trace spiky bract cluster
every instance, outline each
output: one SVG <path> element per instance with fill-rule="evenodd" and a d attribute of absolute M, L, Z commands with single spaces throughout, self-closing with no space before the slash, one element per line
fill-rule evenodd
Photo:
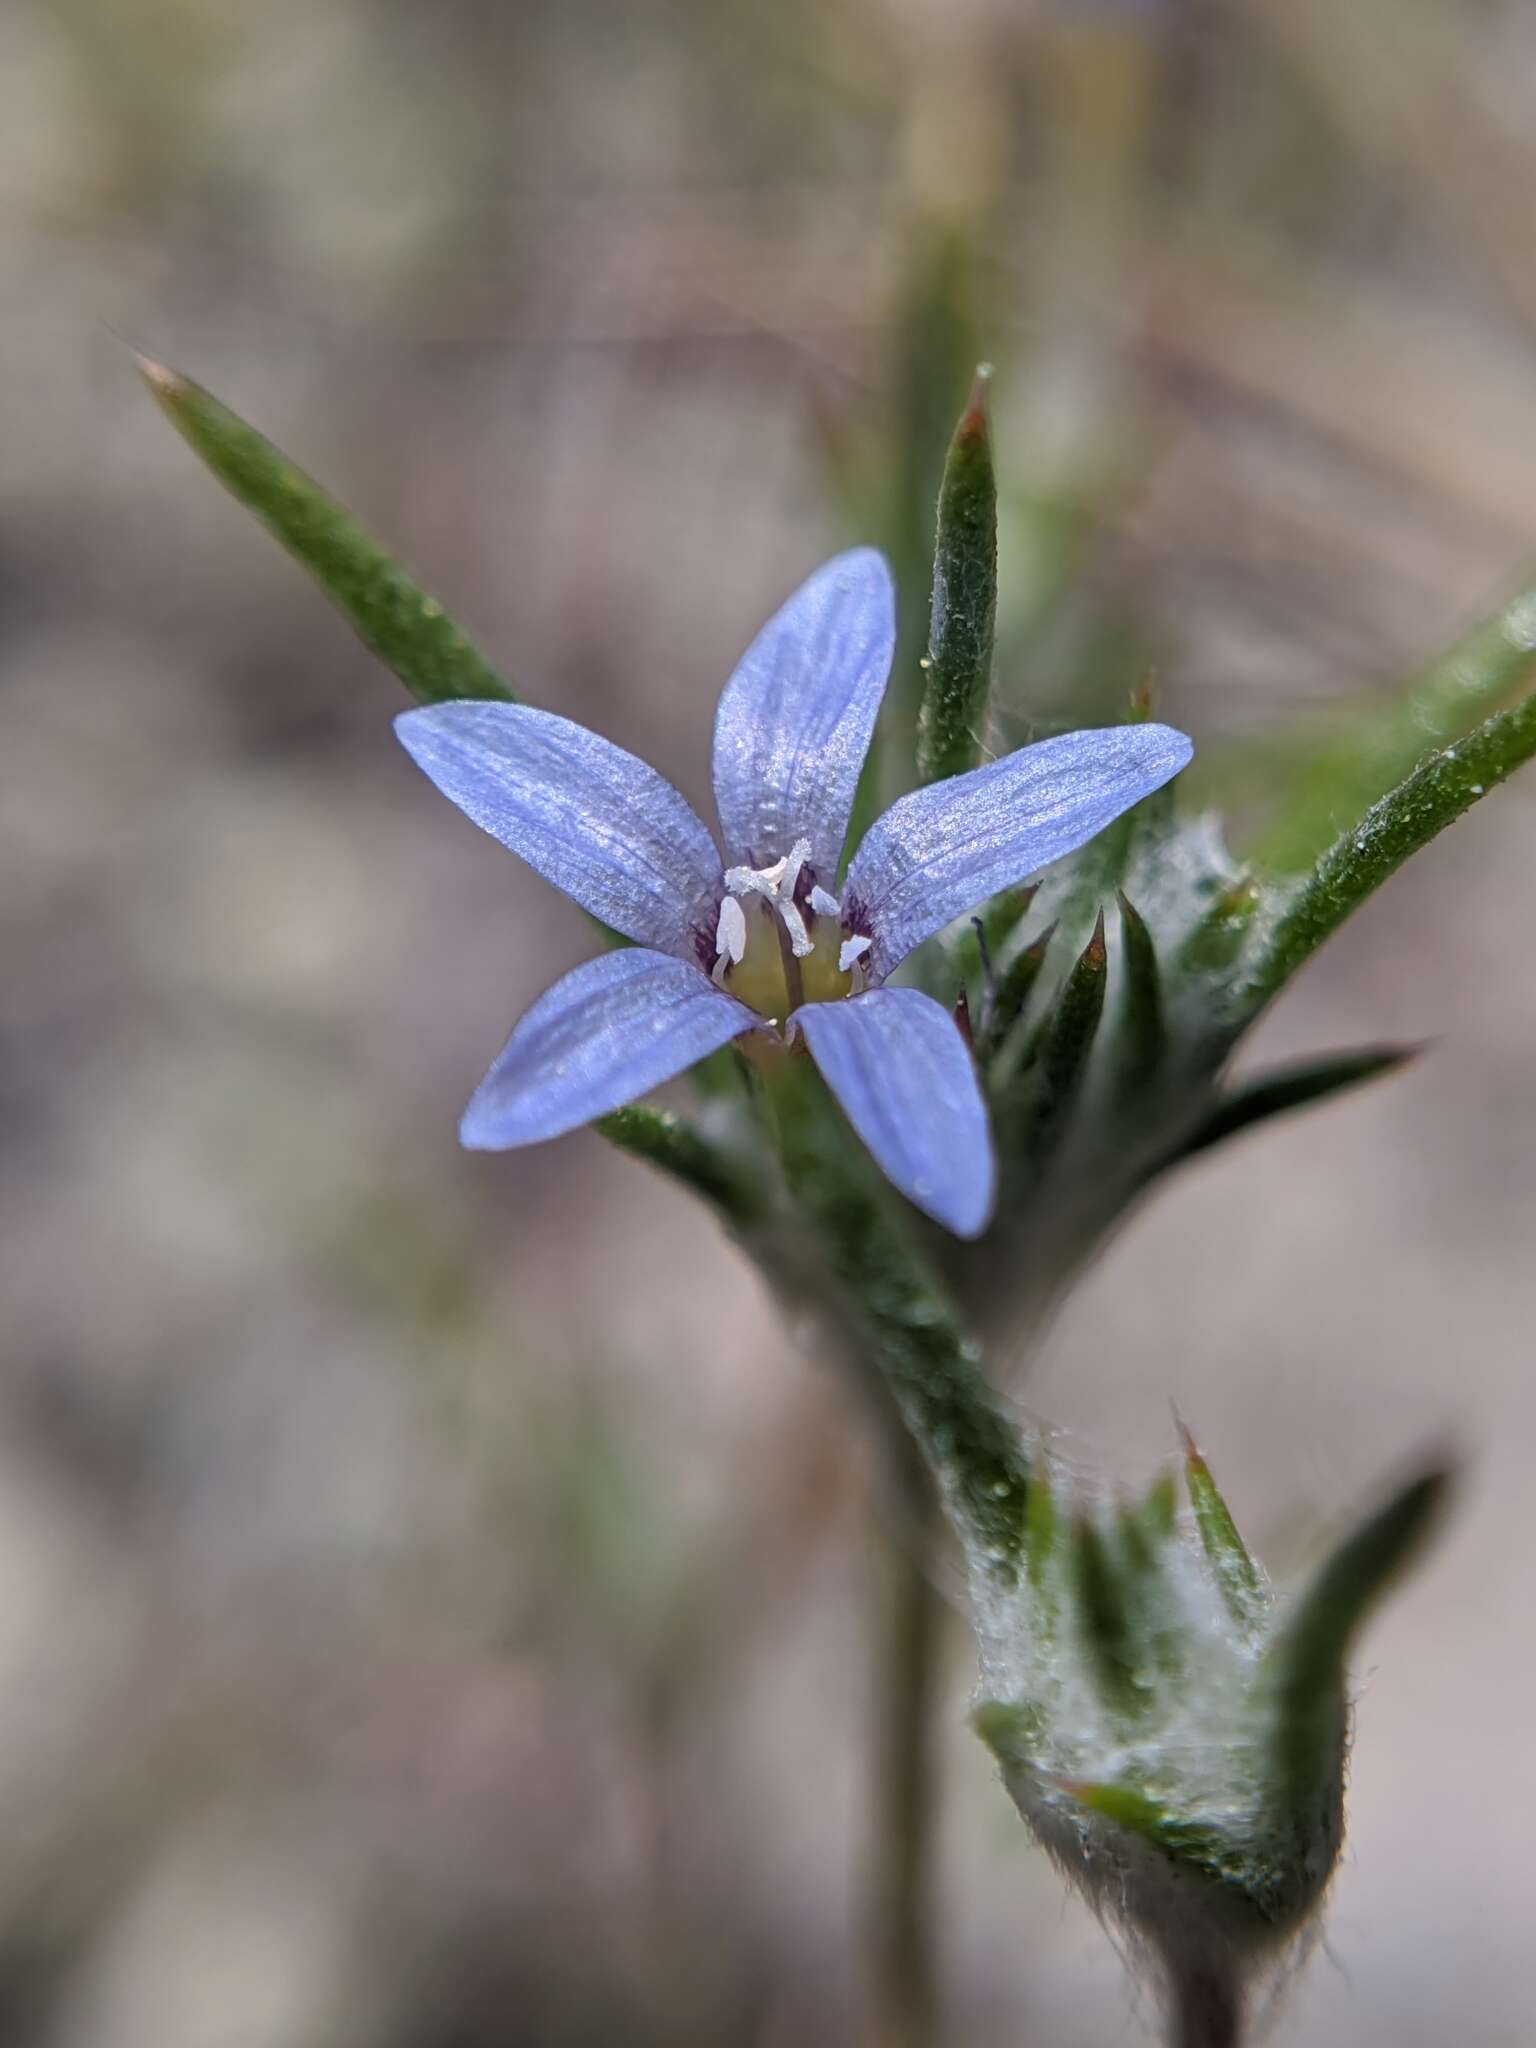
<path fill-rule="evenodd" d="M 1139 1499 L 1110 1503 L 1041 1448 L 1034 1460 L 1018 1566 L 1006 1572 L 978 1559 L 975 1596 L 985 1698 L 974 1717 L 1031 1829 L 1088 1898 L 1176 1971 L 1202 1968 L 1243 1978 L 1304 1926 L 1325 1889 L 1340 1847 L 1347 1720 L 1344 1662 L 1352 1636 L 1377 1596 L 1418 1544 L 1447 1484 L 1443 1470 L 1421 1473 L 1351 1532 L 1293 1598 L 1278 1598 L 1244 1544 L 1198 1449 L 1186 1439 L 1183 1473 L 1190 1511 L 1180 1516 L 1171 1472 Z"/>

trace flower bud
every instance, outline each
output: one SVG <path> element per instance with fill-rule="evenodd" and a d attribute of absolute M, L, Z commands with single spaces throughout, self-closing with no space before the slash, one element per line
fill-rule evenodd
<path fill-rule="evenodd" d="M 1166 1475 L 1138 1503 L 1110 1508 L 1051 1458 L 1036 1459 L 1025 1522 L 1022 1567 L 1008 1582 L 984 1575 L 978 1602 L 986 1698 L 973 1717 L 1025 1819 L 1048 1852 L 1097 1909 L 1117 1919 L 1160 1966 L 1183 2022 L 1200 2006 L 1209 2019 L 1190 2039 L 1236 2040 L 1244 1988 L 1300 1934 L 1319 1905 L 1340 1849 L 1348 1720 L 1344 1658 L 1369 1608 L 1418 1546 L 1449 1485 L 1443 1465 L 1423 1470 L 1356 1526 L 1293 1597 L 1278 1598 L 1244 1544 L 1198 1448 L 1185 1432 L 1184 1474 L 1191 1514 L 1180 1520 Z"/>

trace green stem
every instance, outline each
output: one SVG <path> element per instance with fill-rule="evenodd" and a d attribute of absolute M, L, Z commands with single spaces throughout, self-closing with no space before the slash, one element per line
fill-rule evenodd
<path fill-rule="evenodd" d="M 1244 2026 L 1242 1995 L 1236 1972 L 1214 1961 L 1174 1963 L 1171 1967 L 1170 2048 L 1241 2048 Z"/>
<path fill-rule="evenodd" d="M 788 1180 L 819 1255 L 807 1285 L 820 1281 L 820 1304 L 839 1325 L 852 1354 L 877 1382 L 883 1404 L 893 1404 L 941 1486 L 943 1504 L 969 1554 L 1006 1578 L 1014 1574 L 1022 1545 L 1029 1468 L 1021 1435 L 999 1406 L 982 1369 L 980 1352 L 860 1146 L 853 1139 L 809 1059 L 796 1050 L 761 1075 L 763 1100 Z"/>
<path fill-rule="evenodd" d="M 367 646 L 390 666 L 420 704 L 464 699 L 515 700 L 517 693 L 445 611 L 365 529 L 284 453 L 201 386 L 163 364 L 140 357 L 140 372 L 165 414 L 226 489 L 267 527 L 280 544 L 313 576 Z"/>
<path fill-rule="evenodd" d="M 759 1100 L 816 1254 L 804 1283 L 817 1292 L 874 1398 L 884 1479 L 900 1514 L 902 1537 L 885 1564 L 872 1645 L 873 1806 L 866 1922 L 869 1995 L 867 2048 L 932 2048 L 936 2010 L 931 1867 L 936 1805 L 932 1728 L 942 1642 L 942 1611 L 924 1570 L 943 1507 L 972 1559 L 1005 1578 L 1018 1571 L 1028 1493 L 1027 1461 L 1019 1433 L 1000 1409 L 981 1370 L 980 1356 L 860 1147 L 854 1144 L 809 1058 L 793 1052 L 761 1072 Z"/>
<path fill-rule="evenodd" d="M 932 2048 L 937 2036 L 937 1982 L 933 1871 L 938 1799 L 934 1727 L 944 1632 L 944 1608 L 929 1579 L 930 1556 L 940 1526 L 934 1489 L 909 1439 L 907 1454 L 886 1457 L 886 1501 L 877 1503 L 870 1659 L 871 1799 L 865 1913 L 868 2048 Z"/>

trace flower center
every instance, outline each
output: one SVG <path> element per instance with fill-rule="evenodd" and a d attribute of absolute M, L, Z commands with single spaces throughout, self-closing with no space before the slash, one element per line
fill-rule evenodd
<path fill-rule="evenodd" d="M 761 870 L 743 866 L 728 868 L 715 937 L 714 981 L 772 1023 L 782 1024 L 801 1003 L 828 1001 L 858 993 L 863 985 L 862 959 L 872 941 L 845 933 L 838 902 L 816 883 L 808 870 L 809 842 L 802 839 L 779 861 Z"/>

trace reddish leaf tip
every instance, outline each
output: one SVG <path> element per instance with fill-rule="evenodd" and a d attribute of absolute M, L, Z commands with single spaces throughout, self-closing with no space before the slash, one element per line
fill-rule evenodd
<path fill-rule="evenodd" d="M 189 380 L 166 364 L 134 349 L 135 360 L 141 376 L 157 397 L 172 397 L 182 395 L 190 388 Z"/>
<path fill-rule="evenodd" d="M 1180 1439 L 1187 1465 L 1192 1469 L 1202 1473 L 1207 1470 L 1206 1462 L 1191 1429 L 1184 1420 L 1175 1405 L 1172 1410 L 1174 1423 Z"/>
<path fill-rule="evenodd" d="M 965 406 L 956 431 L 956 439 L 974 441 L 984 439 L 989 430 L 988 396 L 994 366 L 984 362 L 977 366 Z"/>

